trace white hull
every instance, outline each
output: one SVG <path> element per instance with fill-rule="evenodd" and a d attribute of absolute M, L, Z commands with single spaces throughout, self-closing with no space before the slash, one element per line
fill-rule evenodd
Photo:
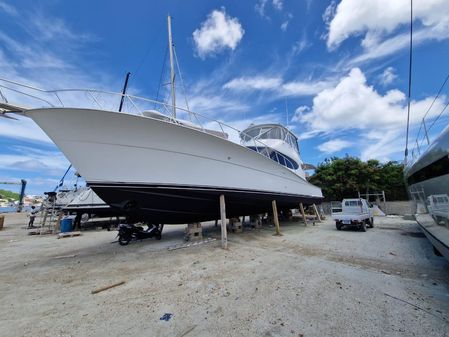
<path fill-rule="evenodd" d="M 302 201 L 321 200 L 322 196 L 320 188 L 312 185 L 288 169 L 256 152 L 226 140 L 191 128 L 151 118 L 100 110 L 57 108 L 27 110 L 26 115 L 30 117 L 43 129 L 103 200 L 111 204 L 124 203 L 131 200 L 124 196 L 123 189 L 140 189 L 140 199 L 145 198 L 143 194 L 150 193 L 155 189 L 177 189 L 202 190 L 232 193 L 248 194 L 271 197 L 278 195 L 281 200 Z M 151 210 L 149 206 L 143 207 L 142 200 L 135 200 L 139 205 L 132 205 L 160 219 L 160 209 Z M 165 208 L 168 220 L 172 206 L 166 204 Z M 107 190 L 115 190 L 114 197 L 107 197 Z M 174 196 L 166 201 L 176 202 Z M 217 212 L 211 211 L 209 217 L 218 212 L 218 205 Z M 253 205 L 248 210 L 258 208 Z M 121 192 L 116 191 L 119 185 Z M 240 211 L 244 210 L 240 207 L 236 207 Z M 121 202 L 120 195 L 124 198 Z"/>
<path fill-rule="evenodd" d="M 405 170 L 405 175 L 408 191 L 411 198 L 416 201 L 417 206 L 415 215 L 418 222 L 427 237 L 432 243 L 435 248 L 449 261 L 449 205 L 447 202 L 449 194 L 449 127 L 429 146 L 428 150 L 421 155 L 416 162 Z M 444 196 L 445 203 L 439 203 L 437 207 L 432 207 L 429 199 L 433 199 L 434 201 L 441 200 L 441 196 Z"/>

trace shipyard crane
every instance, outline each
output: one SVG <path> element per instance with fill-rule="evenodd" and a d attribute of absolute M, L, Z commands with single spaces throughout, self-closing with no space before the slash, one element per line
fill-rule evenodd
<path fill-rule="evenodd" d="M 21 212 L 23 208 L 23 199 L 25 194 L 25 190 L 27 182 L 27 181 L 23 179 L 22 178 L 20 182 L 15 182 L 11 181 L 7 182 L 0 182 L 0 185 L 21 185 L 20 195 L 19 198 L 19 202 L 17 208 L 17 212 Z"/>

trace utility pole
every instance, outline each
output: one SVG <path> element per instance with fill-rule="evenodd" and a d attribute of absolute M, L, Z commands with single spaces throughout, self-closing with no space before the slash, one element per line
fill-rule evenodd
<path fill-rule="evenodd" d="M 170 77 L 171 91 L 172 103 L 173 113 L 173 117 L 176 118 L 176 107 L 175 86 L 175 71 L 174 67 L 173 50 L 173 44 L 171 26 L 171 17 L 172 16 L 168 15 L 168 41 L 169 45 L 170 67 Z"/>

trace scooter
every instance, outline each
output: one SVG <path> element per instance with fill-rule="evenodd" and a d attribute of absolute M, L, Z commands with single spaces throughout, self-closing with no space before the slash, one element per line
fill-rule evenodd
<path fill-rule="evenodd" d="M 123 246 L 128 245 L 131 240 L 141 240 L 154 237 L 155 239 L 160 240 L 161 238 L 161 231 L 158 226 L 152 224 L 147 226 L 149 227 L 145 230 L 140 226 L 136 226 L 132 224 L 120 224 L 118 228 L 118 243 Z"/>

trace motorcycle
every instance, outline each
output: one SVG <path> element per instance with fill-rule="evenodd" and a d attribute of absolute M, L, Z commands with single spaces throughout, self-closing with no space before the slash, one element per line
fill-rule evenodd
<path fill-rule="evenodd" d="M 118 228 L 118 243 L 123 246 L 128 245 L 131 240 L 141 240 L 154 237 L 155 239 L 160 240 L 161 238 L 161 229 L 157 226 L 153 224 L 149 225 L 146 230 L 141 226 L 136 226 L 132 224 L 120 224 Z"/>

